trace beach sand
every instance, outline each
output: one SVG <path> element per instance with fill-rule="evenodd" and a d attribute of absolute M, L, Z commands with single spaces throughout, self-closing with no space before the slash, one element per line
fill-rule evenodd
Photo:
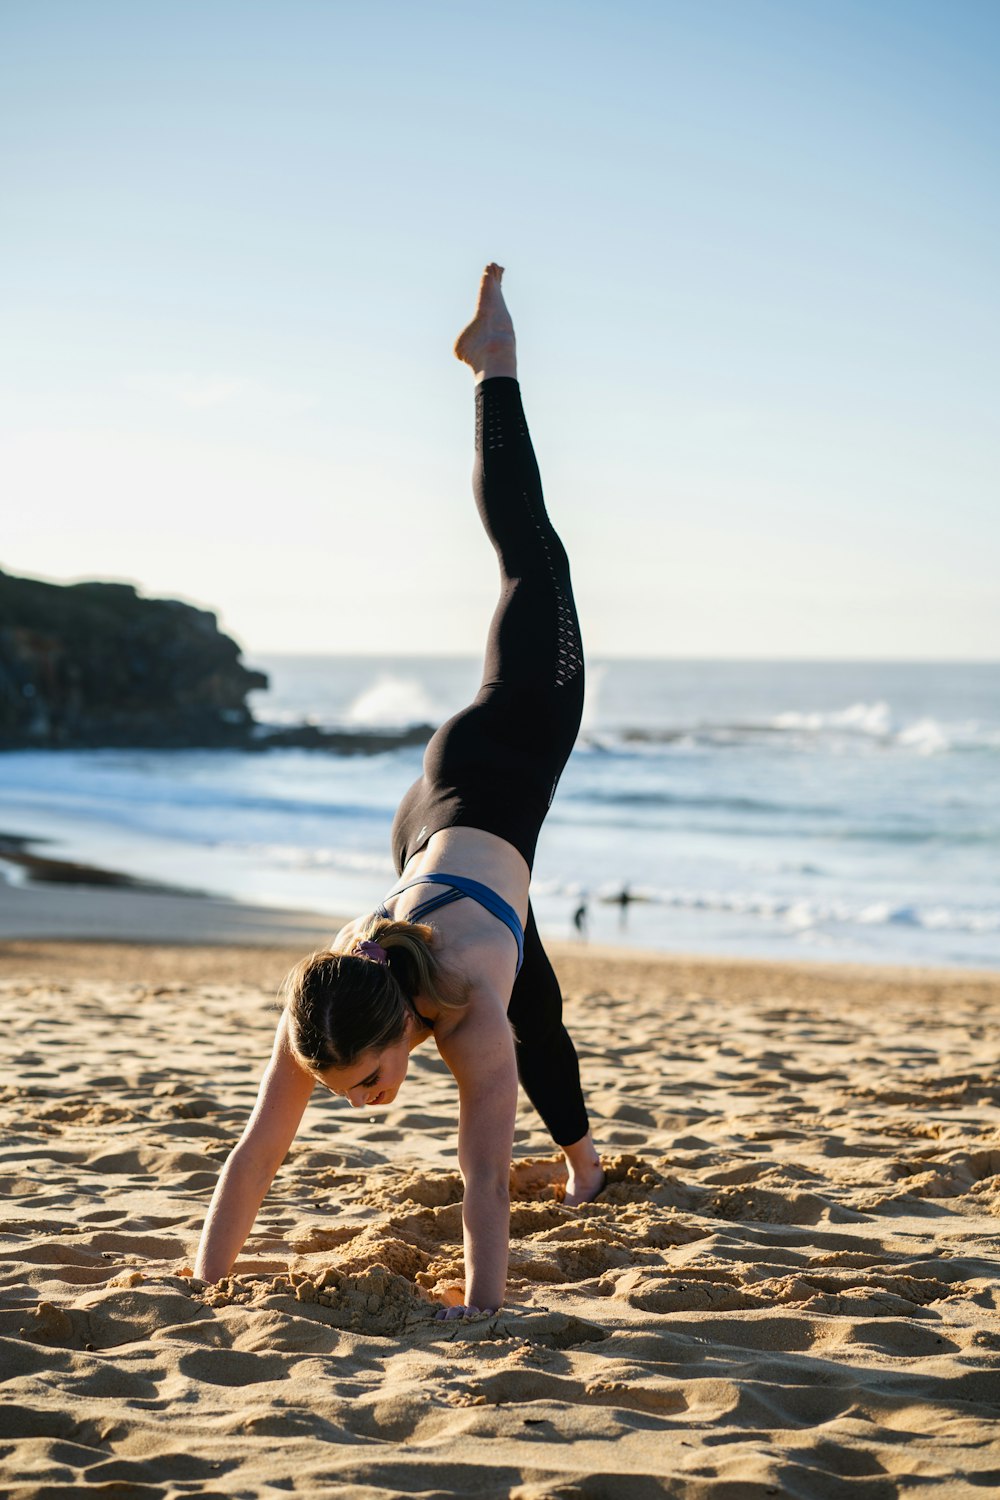
<path fill-rule="evenodd" d="M 566 946 L 554 950 L 610 1183 L 594 1205 L 564 1209 L 553 1149 L 524 1101 L 515 1145 L 509 1302 L 494 1318 L 438 1323 L 428 1298 L 461 1287 L 460 1186 L 455 1157 L 456 1087 L 433 1050 L 420 1049 L 396 1104 L 372 1118 L 327 1095 L 315 1098 L 232 1277 L 211 1289 L 188 1275 L 216 1174 L 245 1122 L 274 1031 L 276 984 L 301 950 L 306 921 L 270 948 L 21 941 L 0 944 L 3 1278 L 0 1318 L 0 1485 L 17 1500 L 75 1493 L 130 1497 L 515 1497 L 519 1500 L 789 1497 L 985 1496 L 1000 1491 L 1000 1074 L 1000 976 L 686 959 Z"/>

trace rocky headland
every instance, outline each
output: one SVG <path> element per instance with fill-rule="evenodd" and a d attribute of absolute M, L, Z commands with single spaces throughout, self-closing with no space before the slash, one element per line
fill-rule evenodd
<path fill-rule="evenodd" d="M 425 743 L 431 726 L 419 726 L 400 732 L 333 732 L 306 723 L 277 729 L 257 723 L 246 699 L 250 691 L 268 687 L 267 675 L 244 665 L 238 644 L 219 629 L 215 614 L 177 600 L 143 598 L 129 583 L 91 582 L 62 585 L 0 573 L 0 749 L 133 747 L 156 748 L 311 748 L 343 753 L 370 753 L 400 745 Z"/>

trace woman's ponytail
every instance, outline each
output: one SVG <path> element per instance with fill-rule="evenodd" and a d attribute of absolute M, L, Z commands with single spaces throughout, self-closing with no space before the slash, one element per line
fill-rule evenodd
<path fill-rule="evenodd" d="M 446 1009 L 460 1008 L 465 1002 L 455 996 L 455 985 L 443 979 L 439 960 L 433 950 L 434 931 L 430 925 L 372 915 L 364 925 L 357 941 L 375 943 L 384 951 L 390 972 L 411 1000 L 418 994 L 426 994 L 432 1001 Z"/>

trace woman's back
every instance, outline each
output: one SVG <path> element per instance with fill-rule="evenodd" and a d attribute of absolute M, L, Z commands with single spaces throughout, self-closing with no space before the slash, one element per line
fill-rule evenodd
<path fill-rule="evenodd" d="M 496 995 L 506 1005 L 518 970 L 520 946 L 510 924 L 471 896 L 446 901 L 425 917 L 421 908 L 448 889 L 440 884 L 421 881 L 422 876 L 452 875 L 487 888 L 500 902 L 513 910 L 522 930 L 527 919 L 529 872 L 522 855 L 503 839 L 479 829 L 453 827 L 436 832 L 409 861 L 385 903 L 386 912 L 395 920 L 431 920 L 437 936 L 435 948 L 445 973 L 457 983 L 474 982 L 476 990 Z M 365 919 L 360 918 L 340 929 L 334 945 L 342 947 L 359 932 Z"/>

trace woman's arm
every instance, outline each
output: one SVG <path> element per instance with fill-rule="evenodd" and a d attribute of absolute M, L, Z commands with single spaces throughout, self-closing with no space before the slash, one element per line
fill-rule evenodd
<path fill-rule="evenodd" d="M 504 1008 L 495 995 L 475 995 L 461 1021 L 450 1034 L 440 1039 L 439 1050 L 458 1082 L 460 1106 L 458 1147 L 459 1163 L 465 1186 L 463 1209 L 466 1308 L 496 1309 L 503 1300 L 506 1289 L 509 1239 L 509 1178 L 517 1100 L 518 1082 L 513 1038 Z"/>
<path fill-rule="evenodd" d="M 315 1082 L 293 1055 L 287 1038 L 287 1016 L 283 1014 L 278 1026 L 272 1055 L 264 1074 L 255 1104 L 242 1136 L 225 1163 L 210 1204 L 195 1263 L 194 1275 L 212 1283 L 228 1273 L 251 1229 L 267 1191 L 294 1138 Z"/>

